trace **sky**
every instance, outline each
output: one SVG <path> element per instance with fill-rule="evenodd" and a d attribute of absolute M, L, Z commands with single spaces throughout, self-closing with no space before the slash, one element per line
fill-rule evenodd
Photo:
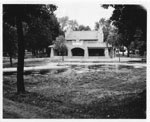
<path fill-rule="evenodd" d="M 69 18 L 69 20 L 76 20 L 80 26 L 82 24 L 86 26 L 90 26 L 91 29 L 94 29 L 95 23 L 96 22 L 100 20 L 101 18 L 105 18 L 107 19 L 111 17 L 109 16 L 111 16 L 114 9 L 111 7 L 108 8 L 110 9 L 105 9 L 101 7 L 100 3 L 96 0 L 88 1 L 89 0 L 85 1 L 87 2 L 79 0 L 75 1 L 62 0 L 60 1 L 55 1 L 54 4 L 58 6 L 57 11 L 56 9 L 55 13 L 58 18 L 66 16 L 70 17 Z"/>

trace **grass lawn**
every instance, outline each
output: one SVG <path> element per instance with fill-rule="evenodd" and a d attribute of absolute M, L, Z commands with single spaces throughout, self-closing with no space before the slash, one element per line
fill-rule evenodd
<path fill-rule="evenodd" d="M 26 94 L 16 95 L 16 74 L 3 75 L 3 117 L 6 118 L 146 118 L 146 68 L 135 68 L 131 67 L 121 66 L 117 69 L 110 65 L 105 68 L 105 66 L 96 67 L 74 66 L 66 70 L 45 70 L 37 72 L 31 72 L 24 75 L 26 91 Z"/>

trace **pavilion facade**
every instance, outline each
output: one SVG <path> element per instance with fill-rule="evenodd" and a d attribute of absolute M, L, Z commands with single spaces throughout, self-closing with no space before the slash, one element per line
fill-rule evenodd
<path fill-rule="evenodd" d="M 67 51 L 66 57 L 69 58 L 87 58 L 94 57 L 101 58 L 103 57 L 108 58 L 110 57 L 111 47 L 113 47 L 105 42 L 104 41 L 104 35 L 101 27 L 98 31 L 74 31 L 70 29 L 68 30 L 67 31 L 65 34 L 66 45 L 68 50 Z M 50 57 L 57 57 L 58 55 L 54 49 L 54 45 L 50 45 L 51 49 Z"/>

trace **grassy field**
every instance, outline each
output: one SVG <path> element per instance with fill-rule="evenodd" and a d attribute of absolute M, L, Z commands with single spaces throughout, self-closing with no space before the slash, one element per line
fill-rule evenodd
<path fill-rule="evenodd" d="M 120 66 L 117 70 L 114 66 L 98 66 L 100 67 L 94 66 L 87 67 L 81 66 L 73 66 L 66 70 L 45 70 L 27 73 L 24 75 L 26 91 L 26 94 L 22 94 L 20 95 L 16 94 L 16 74 L 3 75 L 3 117 L 6 118 L 146 118 L 146 68 L 136 68 L 124 66 Z"/>

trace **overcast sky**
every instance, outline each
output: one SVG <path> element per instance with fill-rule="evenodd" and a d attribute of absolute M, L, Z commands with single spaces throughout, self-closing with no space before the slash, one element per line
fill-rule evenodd
<path fill-rule="evenodd" d="M 110 18 L 110 17 L 112 14 L 113 8 L 110 7 L 109 9 L 105 9 L 101 7 L 99 2 L 96 0 L 89 1 L 87 0 L 86 2 L 81 0 L 82 1 L 70 1 L 72 0 L 68 1 L 62 0 L 61 1 L 57 1 L 53 2 L 58 6 L 58 8 L 55 12 L 55 13 L 58 18 L 62 17 L 67 16 L 72 20 L 75 20 L 79 23 L 77 24 L 82 24 L 86 26 L 87 26 L 87 25 L 91 27 L 91 29 L 94 29 L 95 22 L 99 21 L 102 18 L 106 18 L 106 19 Z"/>

